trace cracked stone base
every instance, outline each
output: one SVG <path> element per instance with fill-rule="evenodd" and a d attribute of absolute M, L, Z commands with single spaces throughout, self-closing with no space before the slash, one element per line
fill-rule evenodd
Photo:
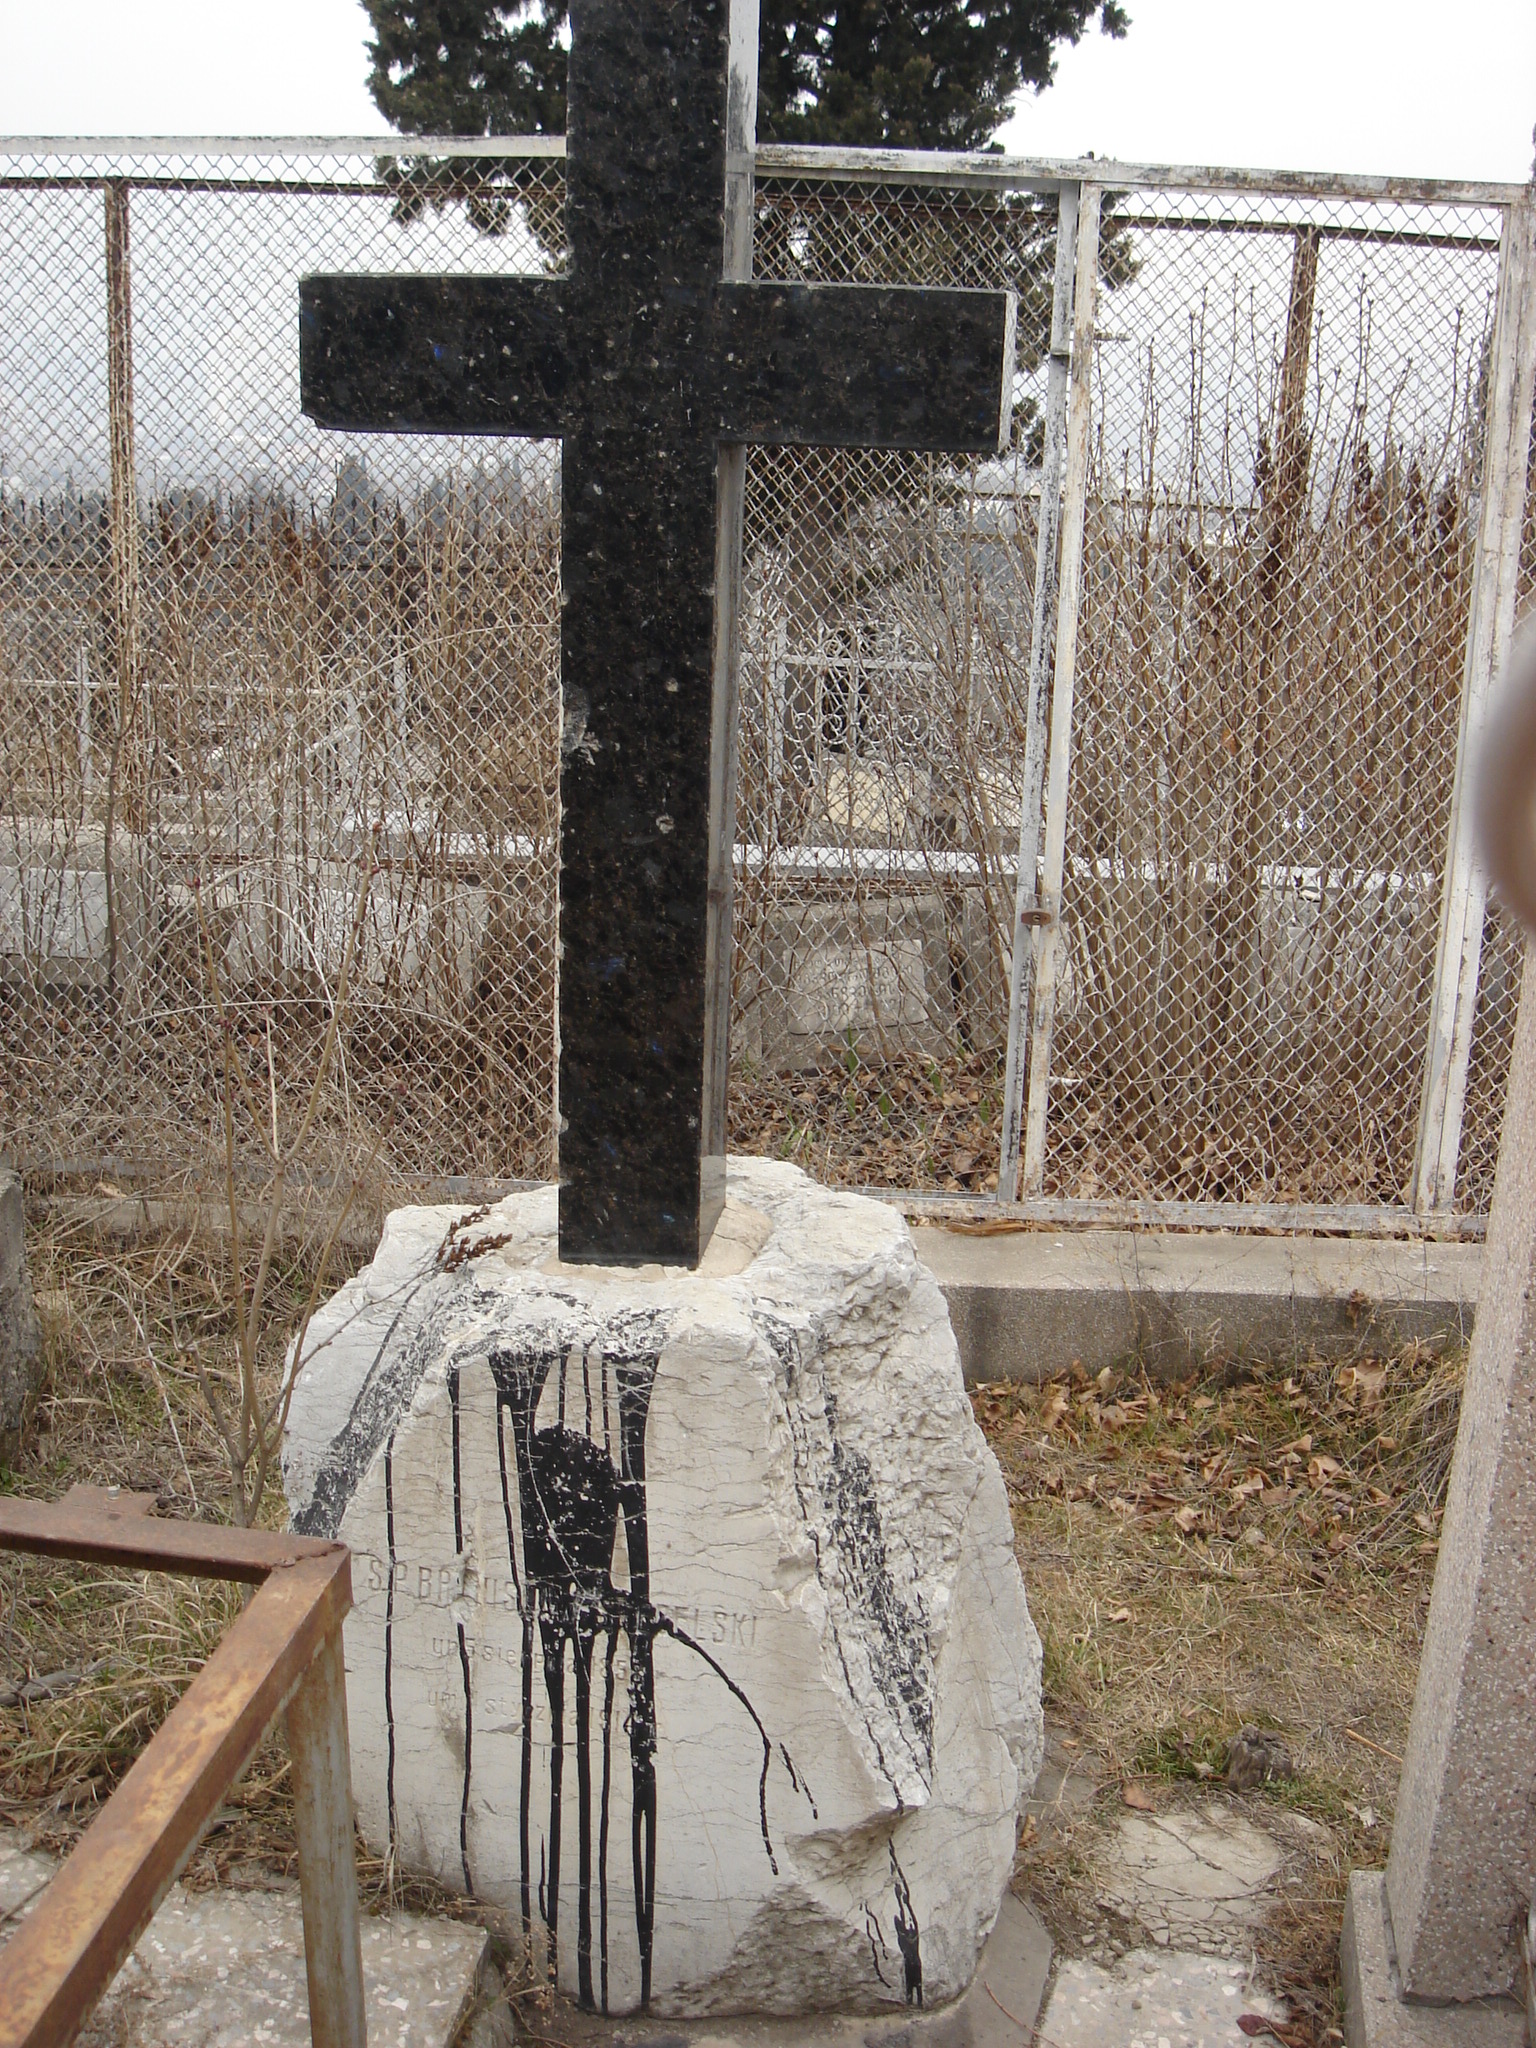
<path fill-rule="evenodd" d="M 1276 1841 L 1223 1802 L 1211 1798 L 1191 1808 L 1122 1816 L 1104 1872 L 1101 1897 L 1160 1945 L 1221 1955 L 1239 1952 L 1246 1934 L 1267 1907 L 1270 1882 L 1284 1863 L 1284 1852 Z"/>
<path fill-rule="evenodd" d="M 1032 1907 L 1009 1892 L 1004 1900 L 971 1986 L 961 1998 L 942 2010 L 907 2010 L 898 2016 L 703 2020 L 604 2020 L 560 2002 L 556 2032 L 572 2048 L 1018 2048 L 1031 2040 L 1051 1967 L 1052 1941 L 1044 1923 Z"/>
<path fill-rule="evenodd" d="M 290 1418 L 283 1472 L 295 1526 L 351 1543 L 356 1606 L 346 1633 L 354 1788 L 369 1841 L 553 1939 L 561 1988 L 599 2011 L 705 2015 L 864 2012 L 946 2005 L 969 1985 L 1011 1872 L 1018 1811 L 1041 1761 L 1040 1648 L 1025 1602 L 1002 1477 L 970 1413 L 944 1299 L 886 1204 L 818 1187 L 792 1166 L 747 1159 L 730 1163 L 727 1212 L 700 1271 L 560 1266 L 553 1189 L 513 1195 L 485 1213 L 415 1208 L 391 1216 L 376 1259 L 315 1318 Z"/>
<path fill-rule="evenodd" d="M 1341 1961 L 1346 1999 L 1346 2038 L 1349 2048 L 1521 2048 L 1526 2040 L 1524 2014 L 1513 1999 L 1484 2000 L 1456 2006 L 1409 2004 L 1399 1996 L 1393 1944 L 1383 1872 L 1354 1871 L 1350 1876 L 1341 1946 Z"/>

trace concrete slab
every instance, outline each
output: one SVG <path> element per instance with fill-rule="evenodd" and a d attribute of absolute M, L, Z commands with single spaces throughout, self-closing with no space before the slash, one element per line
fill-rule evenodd
<path fill-rule="evenodd" d="M 1110 1971 L 1082 1960 L 1065 1963 L 1058 1972 L 1037 2038 L 1047 2048 L 1248 2048 L 1253 2036 L 1238 2025 L 1244 2014 L 1284 2021 L 1285 2007 L 1255 1988 L 1246 1962 L 1176 1952 L 1129 1952 Z"/>
<path fill-rule="evenodd" d="M 934 2013 L 910 2012 L 889 2017 L 829 2017 L 823 2020 L 761 2020 L 725 2017 L 700 2021 L 631 2018 L 611 2021 L 579 2012 L 565 2000 L 557 2001 L 558 2037 L 573 2048 L 1019 2048 L 1032 2040 L 1053 1952 L 1049 1934 L 1035 1909 L 1009 1893 L 1005 1898 L 970 1991 L 948 2008 Z"/>
<path fill-rule="evenodd" d="M 948 1303 L 968 1380 L 1040 1380 L 1079 1364 L 1091 1373 L 1134 1357 L 1156 1375 L 1173 1376 L 1222 1356 L 1287 1361 L 1304 1354 L 1348 1354 L 1367 1342 L 1396 1346 L 1405 1342 L 1462 1343 L 1471 1335 L 1483 1249 L 1475 1243 L 1240 1233 L 1026 1230 L 979 1234 L 920 1222 L 912 1228 L 918 1253 L 940 1283 Z"/>
<path fill-rule="evenodd" d="M 308 2048 L 310 2035 L 300 1896 L 296 1883 L 272 1889 L 189 1893 L 175 1886 L 79 2037 L 83 2048 Z M 369 2048 L 446 2048 L 475 1996 L 489 1940 L 483 1929 L 466 1924 L 403 1915 L 362 1920 L 362 1945 Z M 0 1839 L 0 1946 L 33 1908 L 57 1865 L 55 1860 Z"/>
<path fill-rule="evenodd" d="M 1216 1801 L 1156 1814 L 1125 1814 L 1119 1821 L 1113 1845 L 1103 1853 L 1102 1898 L 1160 1945 L 1228 1956 L 1239 1949 L 1269 1904 L 1270 1882 L 1284 1863 L 1284 1851 L 1272 1837 Z"/>
<path fill-rule="evenodd" d="M 1458 2006 L 1411 2004 L 1401 1998 L 1383 1873 L 1356 1871 L 1350 1875 L 1341 1948 L 1341 1960 L 1346 2002 L 1345 2028 L 1347 2048 L 1522 2048 L 1526 2038 L 1523 2012 L 1513 1999 L 1480 2000 Z"/>
<path fill-rule="evenodd" d="M 49 1881 L 57 1865 L 54 1859 L 26 1849 L 0 1833 L 0 1945 L 7 1939 L 15 1924 Z"/>

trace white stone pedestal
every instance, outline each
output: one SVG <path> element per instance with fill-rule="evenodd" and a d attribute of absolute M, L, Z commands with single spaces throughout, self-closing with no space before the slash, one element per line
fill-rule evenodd
<path fill-rule="evenodd" d="M 295 1525 L 351 1543 L 356 1606 L 346 1636 L 354 1784 L 365 1834 L 410 1866 L 503 1907 L 554 1945 L 561 1985 L 599 2010 L 778 2014 L 943 2004 L 968 1984 L 1011 1872 L 1018 1810 L 1041 1760 L 1040 1647 L 1025 1604 L 1003 1481 L 971 1414 L 943 1299 L 891 1207 L 819 1188 L 791 1166 L 742 1160 L 730 1165 L 728 1207 L 701 1271 L 562 1267 L 556 1255 L 554 1190 L 517 1195 L 471 1218 L 460 1208 L 401 1210 L 390 1218 L 377 1258 L 314 1319 L 291 1416 L 283 1469 Z"/>
<path fill-rule="evenodd" d="M 1536 1856 L 1536 1693 L 1529 1678 L 1536 1649 L 1536 1584 L 1530 1562 L 1536 1535 L 1536 953 L 1528 949 L 1480 1293 L 1434 1584 L 1386 1871 L 1353 1874 L 1342 1948 L 1350 2048 L 1416 2048 L 1420 2042 L 1480 2044 L 1524 2039 L 1523 2014 L 1506 1996 L 1523 1976 L 1518 1935 L 1529 1909 Z"/>

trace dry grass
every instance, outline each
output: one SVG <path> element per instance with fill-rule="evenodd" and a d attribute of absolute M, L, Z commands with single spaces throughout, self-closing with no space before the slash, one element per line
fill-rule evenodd
<path fill-rule="evenodd" d="M 1026 1831 L 1019 1877 L 1068 1951 L 1114 1952 L 1134 1937 L 1098 1904 L 1094 1867 L 1129 1783 L 1158 1803 L 1223 1772 L 1228 1740 L 1247 1721 L 1282 1730 L 1298 1774 L 1255 1795 L 1311 1819 L 1305 1854 L 1293 1856 L 1258 1946 L 1310 2039 L 1321 2043 L 1336 2020 L 1337 1950 L 1347 1869 L 1383 1862 L 1435 1560 L 1440 1513 L 1459 1409 L 1462 1360 L 1409 1353 L 1268 1376 L 1217 1374 L 1202 1382 L 1163 1388 L 1112 1373 L 1092 1382 L 978 1388 L 975 1405 L 1008 1478 L 1031 1603 L 1044 1642 L 1046 1698 L 1060 1753 L 1095 1796 Z"/>
<path fill-rule="evenodd" d="M 29 1233 L 29 1253 L 49 1369 L 31 1444 L 5 1488 L 48 1499 L 80 1481 L 155 1493 L 166 1510 L 189 1517 L 228 1520 L 229 1468 L 197 1381 L 197 1360 L 217 1383 L 233 1384 L 236 1367 L 226 1246 L 186 1230 L 125 1247 L 81 1225 Z M 56 1690 L 0 1708 L 0 1820 L 25 1827 L 39 1845 L 64 1850 L 90 1821 L 240 1608 L 241 1592 L 230 1585 L 0 1556 L 0 1691 L 19 1692 L 31 1681 L 53 1677 Z M 230 1797 L 188 1876 L 192 1882 L 220 1882 L 292 1867 L 285 1749 L 274 1736 Z M 262 1374 L 276 1384 L 286 1325 L 301 1314 L 311 1275 L 301 1239 L 275 1274 L 277 1300 L 261 1350 Z M 269 1486 L 258 1520 L 276 1526 L 284 1516 L 277 1490 Z"/>

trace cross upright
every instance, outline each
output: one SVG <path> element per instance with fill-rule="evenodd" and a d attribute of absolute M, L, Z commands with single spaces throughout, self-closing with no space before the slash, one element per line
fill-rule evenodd
<path fill-rule="evenodd" d="M 562 437 L 559 1246 L 566 1261 L 697 1265 L 723 1204 L 736 732 L 736 616 L 745 445 L 877 446 L 960 453 L 992 453 L 1008 439 L 1015 299 L 1007 292 L 750 282 L 758 0 L 572 0 L 568 93 L 565 274 L 545 278 L 316 276 L 300 284 L 302 406 L 320 425 L 355 430 Z"/>

